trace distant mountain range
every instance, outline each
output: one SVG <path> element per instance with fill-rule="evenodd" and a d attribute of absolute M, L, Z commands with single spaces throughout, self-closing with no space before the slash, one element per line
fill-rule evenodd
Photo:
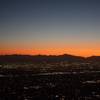
<path fill-rule="evenodd" d="M 62 55 L 57 55 L 59 56 L 53 55 L 48 55 L 50 56 L 44 55 L 33 55 L 35 56 L 27 55 L 0 55 L 0 63 L 19 63 L 23 62 L 21 63 L 26 62 L 34 63 L 47 62 L 58 62 L 65 61 L 72 62 L 76 62 L 91 61 L 96 61 L 100 62 L 100 56 L 93 56 L 85 58 L 80 56 L 77 56 L 66 54 Z"/>
<path fill-rule="evenodd" d="M 90 61 L 96 62 L 100 62 L 100 56 L 90 56 L 92 57 L 88 57 L 87 60 Z"/>

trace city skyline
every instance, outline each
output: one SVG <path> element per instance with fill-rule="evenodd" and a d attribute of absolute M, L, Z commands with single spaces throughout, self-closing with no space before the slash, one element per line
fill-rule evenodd
<path fill-rule="evenodd" d="M 100 40 L 100 1 L 98 0 L 1 0 L 0 3 L 0 16 L 0 55 L 5 54 L 25 54 L 34 55 L 41 54 L 52 55 L 69 54 L 81 56 L 85 56 L 100 55 L 100 46 L 99 48 Z"/>

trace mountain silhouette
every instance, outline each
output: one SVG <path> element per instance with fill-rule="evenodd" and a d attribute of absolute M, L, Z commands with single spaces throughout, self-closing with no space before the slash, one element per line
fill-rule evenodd
<path fill-rule="evenodd" d="M 96 62 L 100 62 L 100 56 L 90 56 L 92 57 L 88 57 L 87 60 L 89 61 Z"/>
<path fill-rule="evenodd" d="M 62 55 L 57 55 L 59 56 L 53 55 L 48 55 L 50 56 L 44 55 L 33 55 L 35 56 L 27 55 L 0 55 L 0 63 L 18 63 L 29 62 L 34 63 L 49 62 L 59 62 L 63 61 L 74 62 L 78 62 L 83 61 L 86 59 L 83 57 L 77 56 L 66 54 Z"/>

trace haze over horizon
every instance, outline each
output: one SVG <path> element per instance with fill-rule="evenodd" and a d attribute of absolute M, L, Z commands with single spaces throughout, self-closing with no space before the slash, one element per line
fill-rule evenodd
<path fill-rule="evenodd" d="M 81 56 L 85 56 L 99 55 L 100 57 L 100 46 L 99 48 L 100 40 L 100 0 L 1 0 L 0 3 L 0 32 L 0 55 L 9 54 L 24 54 L 35 55 L 39 54 L 54 55 L 69 54 Z"/>

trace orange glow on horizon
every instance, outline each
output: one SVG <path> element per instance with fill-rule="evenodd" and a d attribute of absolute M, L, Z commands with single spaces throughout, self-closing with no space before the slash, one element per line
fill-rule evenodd
<path fill-rule="evenodd" d="M 89 57 L 87 56 L 98 55 L 99 57 L 100 53 L 100 49 L 96 50 L 90 49 L 68 49 L 64 48 L 66 49 L 41 49 L 43 50 L 39 49 L 41 50 L 27 49 L 28 50 L 24 49 L 19 50 L 21 49 L 16 49 L 10 50 L 12 49 L 6 50 L 0 50 L 0 55 L 6 55 L 15 54 L 30 55 L 39 55 L 37 54 L 46 55 L 57 55 L 68 54 L 80 56 Z"/>

